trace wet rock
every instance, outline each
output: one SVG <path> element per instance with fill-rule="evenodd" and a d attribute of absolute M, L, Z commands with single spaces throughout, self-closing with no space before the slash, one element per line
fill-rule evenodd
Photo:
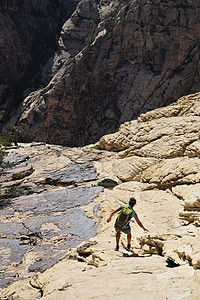
<path fill-rule="evenodd" d="M 51 267 L 61 260 L 64 257 L 65 253 L 58 253 L 57 255 L 48 257 L 47 259 L 41 259 L 41 260 L 36 262 L 28 267 L 28 271 L 31 272 L 42 272 Z"/>
<path fill-rule="evenodd" d="M 49 184 L 58 185 L 65 185 L 63 186 L 70 185 L 75 183 L 79 183 L 86 182 L 96 180 L 98 175 L 96 171 L 91 163 L 86 163 L 82 164 L 72 164 L 68 169 L 48 174 L 41 174 L 41 176 L 45 177 L 45 183 Z"/>
<path fill-rule="evenodd" d="M 71 188 L 64 188 L 60 189 L 50 192 L 45 192 L 38 195 L 23 196 L 13 200 L 12 203 L 12 207 L 16 210 L 22 212 L 28 212 L 36 214 L 46 214 L 54 212 L 63 211 L 70 208 L 87 204 L 104 189 L 97 186 L 98 187 L 93 187 Z"/>
<path fill-rule="evenodd" d="M 11 205 L 11 201 L 8 199 L 10 199 L 22 196 L 23 195 L 29 195 L 38 191 L 35 189 L 30 188 L 32 187 L 26 186 L 22 186 L 24 185 L 19 186 L 17 185 L 21 183 L 20 181 L 16 186 L 16 183 L 12 184 L 14 185 L 9 185 L 7 186 L 6 184 L 2 184 L 2 189 L 0 192 L 0 209 L 1 207 L 3 208 L 7 206 Z M 21 180 L 17 180 L 19 181 Z"/>
<path fill-rule="evenodd" d="M 30 249 L 30 246 L 26 245 L 21 245 L 20 241 L 19 239 L 5 238 L 0 240 L 0 246 L 1 252 L 0 250 L 1 255 L 0 256 L 0 260 L 1 266 L 6 267 L 7 267 L 10 265 L 15 265 L 15 266 L 22 263 L 23 259 L 24 256 L 27 250 Z"/>
<path fill-rule="evenodd" d="M 18 222 L 11 222 L 7 223 L 8 222 L 4 223 L 0 223 L 0 236 L 5 236 L 11 238 L 20 238 L 20 236 L 27 233 L 27 231 L 24 227 L 22 223 Z M 8 216 L 5 210 L 4 214 L 5 213 L 4 215 Z"/>
<path fill-rule="evenodd" d="M 43 242 L 35 248 L 34 252 L 36 256 L 37 261 L 28 268 L 29 272 L 38 271 L 43 271 L 50 267 L 56 263 L 65 255 L 68 248 L 77 246 L 79 244 L 83 241 L 88 239 L 94 235 L 97 228 L 97 224 L 96 224 L 90 219 L 88 219 L 84 212 L 79 208 L 74 208 L 69 210 L 58 215 L 54 215 L 41 217 L 34 217 L 29 220 L 24 221 L 25 226 L 29 230 L 33 232 L 40 232 L 43 240 Z M 43 243 L 48 243 L 48 246 L 47 246 Z"/>
<path fill-rule="evenodd" d="M 0 216 L 2 214 L 4 214 L 6 210 L 6 207 L 10 206 L 11 202 L 9 199 L 4 199 L 5 198 L 3 197 L 0 198 L 4 198 L 2 199 L 0 199 Z M 11 212 L 7 210 L 9 216 L 10 212 L 12 214 Z M 3 213 L 1 211 L 2 210 L 4 209 Z"/>
<path fill-rule="evenodd" d="M 4 267 L 6 271 L 10 270 L 12 264 L 20 264 L 23 270 L 23 259 L 27 254 L 27 250 L 31 250 L 36 260 L 29 265 L 27 271 L 31 273 L 45 270 L 53 265 L 63 258 L 67 251 L 71 247 L 75 247 L 85 240 L 95 235 L 97 229 L 98 223 L 88 217 L 80 207 L 90 203 L 104 188 L 97 186 L 95 187 L 89 186 L 78 188 L 64 188 L 49 192 L 20 197 L 11 200 L 8 204 L 9 208 L 0 211 L 1 220 L 0 223 L 0 264 Z M 6 277 L 7 271 L 0 281 L 0 286 L 5 286 L 10 283 L 15 279 Z M 23 276 L 23 271 L 19 278 Z M 14 218 L 19 221 L 13 221 Z"/>
<path fill-rule="evenodd" d="M 28 229 L 28 233 L 26 235 L 22 235 L 20 236 L 21 244 L 22 245 L 30 245 L 34 246 L 38 243 L 38 239 L 42 239 L 42 234 L 39 232 L 30 232 Z"/>
<path fill-rule="evenodd" d="M 15 212 L 13 208 L 9 207 L 8 209 L 7 206 L 10 206 L 11 202 L 9 199 L 8 205 L 7 203 L 5 208 L 3 204 L 0 200 L 0 216 L 2 220 L 4 216 L 5 217 L 9 219 Z"/>
<path fill-rule="evenodd" d="M 53 214 L 49 216 L 43 216 L 33 217 L 30 219 L 24 220 L 24 223 L 27 229 L 31 232 L 40 232 L 44 241 L 52 242 L 52 247 L 55 241 L 63 241 L 66 247 L 66 249 L 73 246 L 78 243 L 80 243 L 80 240 L 85 240 L 89 238 L 95 231 L 96 225 L 93 220 L 88 218 L 83 211 L 79 208 L 74 208 L 72 209 L 68 209 L 67 212 L 63 212 L 58 215 L 57 214 Z"/>
<path fill-rule="evenodd" d="M 14 280 L 13 278 L 0 278 L 0 288 L 2 288 L 12 283 Z M 5 277 L 5 274 L 4 275 Z"/>
<path fill-rule="evenodd" d="M 5 156 L 4 160 L 5 162 L 9 162 L 9 163 L 17 165 L 23 162 L 24 162 L 29 159 L 29 156 L 27 155 L 21 155 L 18 153 L 14 152 L 10 152 L 7 156 Z"/>

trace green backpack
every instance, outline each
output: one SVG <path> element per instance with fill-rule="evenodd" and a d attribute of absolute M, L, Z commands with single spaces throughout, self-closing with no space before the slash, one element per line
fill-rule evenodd
<path fill-rule="evenodd" d="M 128 223 L 132 217 L 132 215 L 134 211 L 134 209 L 127 205 L 125 205 L 123 209 L 122 209 L 118 215 L 118 216 L 115 223 L 117 225 L 123 229 Z"/>

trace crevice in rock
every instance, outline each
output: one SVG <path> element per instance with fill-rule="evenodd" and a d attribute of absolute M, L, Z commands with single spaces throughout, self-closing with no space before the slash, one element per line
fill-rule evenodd
<path fill-rule="evenodd" d="M 43 286 L 39 284 L 34 282 L 33 284 L 30 280 L 29 283 L 31 287 L 39 290 L 40 294 L 40 298 L 42 298 L 44 294 L 43 287 Z"/>
<path fill-rule="evenodd" d="M 169 189 L 171 192 L 171 190 L 173 187 L 182 186 L 189 185 L 193 183 L 189 183 L 183 182 L 184 183 L 179 183 L 175 181 L 173 181 L 163 184 L 159 185 L 158 183 L 154 182 L 150 182 L 150 180 L 146 181 L 142 181 L 142 182 L 150 184 L 155 184 L 159 190 L 164 190 L 164 191 Z M 181 200 L 185 201 L 183 200 L 185 199 L 183 199 L 172 192 L 175 196 Z M 178 178 L 178 180 L 181 179 L 185 178 L 183 176 L 182 178 Z"/>
<path fill-rule="evenodd" d="M 81 256 L 77 256 L 77 261 L 80 262 L 85 262 L 85 259 L 80 257 Z"/>
<path fill-rule="evenodd" d="M 179 266 L 181 265 L 176 263 L 175 262 L 175 261 L 169 258 L 168 257 L 166 261 L 167 265 L 166 266 L 170 268 L 180 267 Z"/>
<path fill-rule="evenodd" d="M 192 211 L 199 212 L 200 212 L 200 207 L 196 207 L 192 206 L 194 207 L 189 207 L 185 206 L 183 211 L 186 212 L 184 211 L 194 212 Z"/>
<path fill-rule="evenodd" d="M 184 261 L 187 261 L 189 265 L 189 266 L 193 266 L 191 257 L 185 254 L 184 250 L 183 252 L 177 252 L 180 259 Z"/>
<path fill-rule="evenodd" d="M 156 254 L 160 256 L 164 256 L 163 254 L 164 238 L 163 240 L 160 236 L 159 240 L 158 238 L 152 238 L 150 236 L 146 238 L 145 237 L 140 239 L 139 240 L 140 245 L 144 252 L 145 253 L 152 254 Z"/>
<path fill-rule="evenodd" d="M 149 271 L 141 271 L 137 270 L 139 271 L 134 271 L 128 272 L 125 274 L 153 274 L 153 272 Z"/>
<path fill-rule="evenodd" d="M 81 257 L 86 258 L 92 254 L 92 251 L 89 249 L 87 249 L 91 246 L 96 244 L 96 242 L 88 242 L 84 244 L 83 245 L 78 247 L 77 250 L 79 256 L 78 260 L 79 258 L 81 262 L 82 261 Z M 84 258 L 83 261 L 85 261 Z"/>
<path fill-rule="evenodd" d="M 25 235 L 21 235 L 20 238 L 21 242 L 20 245 L 28 245 L 35 246 L 38 242 L 38 240 L 42 240 L 42 234 L 39 232 L 27 232 L 27 234 Z"/>

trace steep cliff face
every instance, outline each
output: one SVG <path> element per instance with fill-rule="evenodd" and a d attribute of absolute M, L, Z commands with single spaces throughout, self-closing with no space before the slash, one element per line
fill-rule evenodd
<path fill-rule="evenodd" d="M 35 1 L 31 0 L 27 1 L 19 0 L 10 1 L 4 0 L 0 2 L 0 28 L 1 26 L 0 36 L 0 109 L 4 109 L 7 114 L 13 105 L 21 98 L 24 90 L 27 86 L 29 81 L 36 73 L 48 57 L 56 45 L 56 35 L 59 31 L 62 19 L 62 13 L 69 16 L 73 1 L 72 0 L 64 1 L 55 1 L 49 0 Z"/>
<path fill-rule="evenodd" d="M 116 130 L 122 122 L 135 118 L 141 113 L 173 102 L 176 98 L 189 93 L 198 91 L 200 87 L 199 74 L 199 25 L 200 3 L 194 0 L 188 1 L 177 0 L 171 1 L 146 0 L 126 1 L 104 1 L 86 0 L 80 2 L 76 11 L 64 25 L 62 29 L 57 56 L 60 60 L 60 67 L 55 57 L 51 67 L 56 66 L 51 76 L 55 75 L 48 85 L 43 89 L 29 95 L 25 100 L 21 108 L 19 125 L 23 123 L 25 129 L 21 135 L 23 141 L 35 140 L 67 145 L 81 145 L 95 141 L 104 134 Z"/>

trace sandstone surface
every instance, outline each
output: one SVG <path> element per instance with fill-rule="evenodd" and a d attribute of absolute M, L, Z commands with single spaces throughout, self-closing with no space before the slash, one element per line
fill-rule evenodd
<path fill-rule="evenodd" d="M 0 275 L 2 287 L 0 294 L 1 299 L 25 300 L 40 299 L 106 299 L 142 299 L 197 300 L 200 294 L 200 247 L 199 236 L 200 232 L 199 157 L 199 117 L 200 93 L 181 98 L 172 105 L 143 114 L 136 120 L 123 124 L 117 133 L 104 136 L 96 144 L 75 148 L 36 143 L 30 144 L 20 144 L 18 149 L 8 149 L 10 157 L 18 163 L 13 170 L 25 163 L 32 166 L 34 171 L 23 178 L 14 181 L 2 178 L 1 215 L 1 257 L 2 267 Z M 131 220 L 132 234 L 131 251 L 125 250 L 126 236 L 122 233 L 119 252 L 114 251 L 115 243 L 114 216 L 110 224 L 105 221 L 114 209 L 126 202 L 131 196 L 138 200 L 135 209 L 141 221 L 150 230 L 145 234 L 135 222 Z M 5 198 L 6 190 L 13 186 L 29 187 L 33 193 L 27 196 Z M 106 178 L 114 180 L 118 184 L 113 188 L 102 188 L 99 184 Z M 79 214 L 80 223 L 77 229 L 73 219 L 73 213 Z M 67 173 L 70 180 L 65 181 Z M 47 177 L 55 180 L 46 181 Z M 90 229 L 96 231 L 95 236 Z M 83 240 L 79 239 L 82 233 Z M 84 231 L 84 225 L 88 226 Z M 86 236 L 91 232 L 92 236 Z"/>

